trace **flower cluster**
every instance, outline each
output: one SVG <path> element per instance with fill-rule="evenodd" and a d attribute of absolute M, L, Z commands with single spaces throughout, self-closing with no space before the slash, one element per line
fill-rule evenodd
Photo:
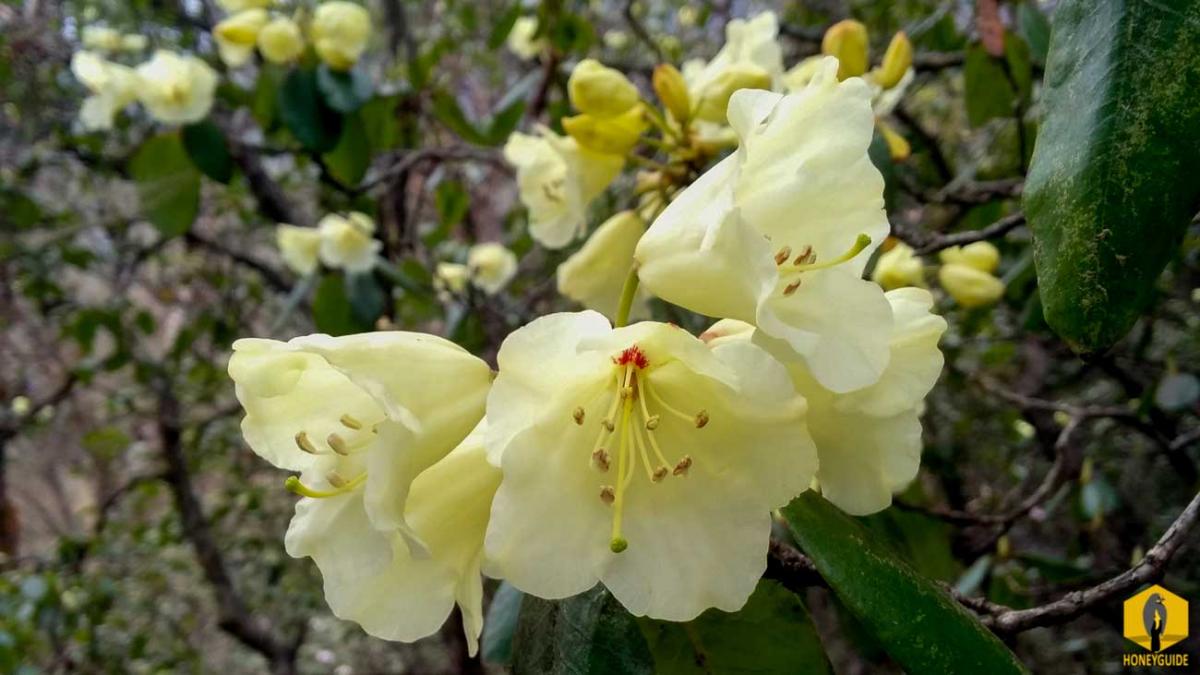
<path fill-rule="evenodd" d="M 273 15 L 267 11 L 268 2 L 248 2 L 227 0 L 221 5 L 230 15 L 215 26 L 213 32 L 222 62 L 231 67 L 240 67 L 249 61 L 256 47 L 262 57 L 269 62 L 282 64 L 294 61 L 305 51 L 304 33 L 298 20 L 279 14 Z M 308 25 L 308 36 L 318 56 L 332 69 L 347 70 L 354 66 L 366 48 L 371 32 L 371 21 L 367 10 L 359 5 L 341 0 L 331 0 L 317 5 Z"/>
<path fill-rule="evenodd" d="M 921 451 L 920 412 L 943 366 L 938 343 L 947 323 L 932 312 L 933 297 L 921 287 L 889 290 L 862 277 L 869 260 L 888 235 L 881 176 L 867 155 L 875 124 L 875 86 L 827 55 L 814 64 L 805 84 L 786 92 L 774 17 L 730 22 L 727 45 L 707 64 L 656 68 L 651 85 L 662 107 L 655 106 L 622 74 L 590 59 L 577 64 L 567 87 L 575 114 L 562 121 L 568 135 L 514 133 L 506 146 L 534 239 L 548 247 L 565 247 L 586 230 L 588 204 L 632 161 L 640 166 L 629 209 L 607 219 L 557 270 L 560 292 L 592 309 L 543 315 L 508 335 L 498 350 L 495 369 L 442 337 L 400 331 L 236 342 L 229 369 L 244 409 L 244 437 L 257 455 L 295 474 L 285 484 L 301 497 L 285 541 L 289 553 L 316 561 L 332 611 L 384 639 L 412 640 L 434 632 L 457 603 L 473 650 L 481 628 L 483 573 L 544 599 L 564 598 L 602 582 L 631 613 L 667 620 L 688 621 L 710 607 L 734 612 L 744 604 L 765 569 L 772 511 L 811 488 L 852 514 L 882 510 L 917 473 Z M 282 227 L 280 243 L 293 267 L 358 266 L 364 216 L 329 216 L 315 232 Z M 442 265 L 437 276 L 450 292 L 472 282 L 491 293 L 511 278 L 516 257 L 495 243 L 471 249 L 465 265 Z M 648 296 L 717 320 L 699 338 L 673 324 L 628 318 L 649 315 Z M 648 157 L 636 151 L 648 137 L 654 150 Z"/>
<path fill-rule="evenodd" d="M 205 118 L 211 108 L 217 83 L 216 72 L 202 60 L 194 56 L 159 50 L 149 60 L 134 68 L 110 60 L 96 52 L 84 50 L 74 54 L 71 64 L 72 73 L 91 93 L 80 109 L 80 122 L 87 130 L 102 130 L 111 128 L 116 114 L 135 101 L 141 103 L 153 118 L 166 124 L 186 124 Z"/>
<path fill-rule="evenodd" d="M 1000 265 L 1000 254 L 994 245 L 986 241 L 979 241 L 960 247 L 950 247 L 940 252 L 939 257 L 942 263 L 937 273 L 939 284 L 960 306 L 967 308 L 983 307 L 994 303 L 1000 299 L 1005 291 L 1005 283 L 994 275 Z M 886 289 L 895 289 L 907 286 L 926 287 L 924 267 L 912 248 L 897 241 L 878 260 L 872 274 L 872 279 Z"/>
<path fill-rule="evenodd" d="M 298 275 L 307 276 L 315 273 L 321 263 L 331 269 L 342 269 L 348 272 L 367 272 L 374 268 L 381 245 L 374 237 L 376 226 L 373 219 L 361 212 L 352 212 L 345 215 L 334 213 L 326 215 L 318 224 L 316 228 L 279 224 L 276 230 L 276 241 L 285 264 Z"/>

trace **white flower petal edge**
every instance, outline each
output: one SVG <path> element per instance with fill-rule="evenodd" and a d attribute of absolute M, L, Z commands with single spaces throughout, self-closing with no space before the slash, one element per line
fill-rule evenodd
<path fill-rule="evenodd" d="M 610 318 L 615 318 L 624 284 L 634 263 L 633 252 L 647 225 L 634 211 L 622 211 L 612 216 L 596 229 L 581 248 L 558 267 L 556 273 L 557 288 L 561 294 L 578 302 L 586 308 L 598 311 Z M 629 314 L 633 320 L 649 316 L 646 293 L 637 292 Z"/>
<path fill-rule="evenodd" d="M 738 151 L 718 164 L 687 189 L 656 219 L 636 249 L 642 283 L 663 299 L 703 314 L 752 322 L 769 337 L 782 342 L 805 359 L 823 385 L 839 393 L 861 388 L 877 380 L 888 363 L 887 337 L 892 319 L 882 289 L 861 279 L 864 265 L 890 229 L 883 208 L 883 181 L 867 154 L 874 126 L 868 88 L 858 77 L 838 83 L 836 59 L 825 59 L 808 87 L 787 96 L 756 90 L 738 90 L 730 100 L 728 117 L 740 140 Z"/>
<path fill-rule="evenodd" d="M 504 473 L 493 507 L 485 547 L 492 568 L 520 589 L 544 598 L 568 597 L 602 581 L 631 613 L 676 621 L 689 620 L 711 606 L 732 612 L 743 605 L 765 568 L 771 510 L 809 487 L 817 460 L 804 424 L 804 403 L 795 393 L 783 366 L 749 342 L 714 351 L 678 327 L 650 321 L 615 330 L 596 312 L 550 314 L 515 332 L 500 349 L 500 372 L 488 400 L 489 454 Z"/>
<path fill-rule="evenodd" d="M 229 367 L 238 398 L 247 412 L 241 430 L 254 452 L 279 467 L 303 472 L 302 481 L 290 485 L 301 494 L 335 495 L 359 491 L 374 526 L 400 529 L 420 548 L 403 516 L 409 487 L 418 474 L 449 453 L 481 419 L 492 374 L 487 364 L 449 341 L 430 335 L 401 332 L 381 332 L 333 338 L 325 335 L 304 336 L 285 343 L 270 340 L 248 339 L 236 341 Z"/>
<path fill-rule="evenodd" d="M 417 535 L 428 545 L 428 557 L 418 558 L 410 554 L 398 534 L 371 521 L 362 502 L 362 492 L 352 492 L 325 499 L 301 499 L 284 541 L 290 556 L 313 558 L 322 573 L 326 598 L 336 616 L 359 623 L 368 634 L 390 640 L 414 641 L 432 634 L 443 624 L 456 602 L 461 609 L 470 655 L 476 654 L 483 621 L 481 568 L 483 541 L 491 500 L 500 481 L 500 471 L 487 463 L 484 445 L 483 422 L 458 447 L 418 476 L 412 486 L 405 515 Z"/>

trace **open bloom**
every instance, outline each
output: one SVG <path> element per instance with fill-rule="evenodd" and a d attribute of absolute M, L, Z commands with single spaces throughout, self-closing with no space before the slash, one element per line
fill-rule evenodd
<path fill-rule="evenodd" d="M 457 602 L 460 609 L 470 654 L 475 655 L 483 621 L 482 550 L 492 497 L 500 481 L 500 471 L 487 462 L 482 422 L 456 449 L 419 474 L 413 482 L 405 509 L 405 518 L 428 551 L 416 556 L 394 530 L 375 526 L 364 507 L 364 491 L 350 491 L 322 499 L 302 498 L 284 540 L 288 553 L 294 557 L 311 557 L 321 571 L 327 602 L 336 616 L 359 623 L 367 633 L 384 639 L 413 641 L 437 632 Z"/>
<path fill-rule="evenodd" d="M 889 507 L 894 493 L 904 488 L 917 474 L 922 449 L 920 415 L 922 401 L 939 378 L 944 359 L 937 345 L 946 328 L 945 319 L 931 313 L 932 297 L 925 289 L 903 288 L 886 293 L 896 320 L 888 338 L 891 358 L 880 380 L 871 386 L 840 395 L 821 386 L 802 362 L 792 361 L 787 364 L 795 386 L 808 403 L 808 426 L 820 457 L 816 480 L 824 496 L 849 514 L 864 515 Z M 711 346 L 749 340 L 752 326 L 728 320 L 716 323 L 703 337 Z"/>
<path fill-rule="evenodd" d="M 620 156 L 596 152 L 581 146 L 572 138 L 559 136 L 548 129 L 540 128 L 537 137 L 516 132 L 510 136 L 504 148 L 504 156 L 517 170 L 517 179 L 520 199 L 529 211 L 530 235 L 547 248 L 562 248 L 581 235 L 586 226 L 586 212 L 589 202 L 603 192 L 622 169 L 625 160 Z"/>
<path fill-rule="evenodd" d="M 139 78 L 138 97 L 155 119 L 168 124 L 185 124 L 198 121 L 207 115 L 212 105 L 217 82 L 217 75 L 213 69 L 197 57 L 158 50 L 150 60 L 138 66 L 136 71 Z"/>
<path fill-rule="evenodd" d="M 371 30 L 371 19 L 366 9 L 356 4 L 342 0 L 332 0 L 318 5 L 314 13 L 310 29 L 310 36 L 319 57 L 331 68 L 338 70 L 347 70 L 354 66 L 366 48 Z"/>
<path fill-rule="evenodd" d="M 105 59 L 92 52 L 81 51 L 74 54 L 71 64 L 72 73 L 89 91 L 91 95 L 84 101 L 80 111 L 80 121 L 86 130 L 102 130 L 111 128 L 116 114 L 135 100 L 137 96 L 137 76 L 131 68 Z"/>
<path fill-rule="evenodd" d="M 121 50 L 122 42 L 122 36 L 120 32 L 110 27 L 93 25 L 83 27 L 81 34 L 81 41 L 85 49 L 106 52 L 115 52 Z"/>
<path fill-rule="evenodd" d="M 556 273 L 557 288 L 561 294 L 578 302 L 586 308 L 597 311 L 610 318 L 615 318 L 623 288 L 634 262 L 633 255 L 636 245 L 646 228 L 645 222 L 633 211 L 622 211 L 612 216 L 597 228 L 582 247 L 559 266 Z M 629 312 L 632 319 L 648 316 L 645 292 L 639 291 Z"/>
<path fill-rule="evenodd" d="M 269 20 L 268 11 L 259 8 L 245 10 L 224 19 L 213 28 L 213 35 L 218 47 L 219 56 L 226 65 L 236 68 L 246 64 L 252 55 L 258 40 L 259 33 Z"/>
<path fill-rule="evenodd" d="M 784 504 L 809 486 L 817 464 L 803 420 L 804 407 L 782 366 L 754 344 L 737 344 L 712 350 L 677 326 L 648 322 L 615 329 L 595 311 L 546 315 L 511 334 L 500 348 L 498 375 L 488 399 L 488 453 L 503 471 L 486 538 L 485 551 L 496 572 L 522 590 L 544 598 L 562 598 L 587 590 L 600 580 L 632 614 L 686 622 L 710 606 L 733 612 L 743 605 L 764 570 L 770 526 L 769 510 Z"/>
<path fill-rule="evenodd" d="M 303 502 L 314 517 L 336 518 L 346 504 L 345 495 L 358 494 L 356 505 L 366 513 L 355 515 L 377 529 L 399 533 L 416 551 L 428 547 L 405 521 L 405 505 L 412 481 L 457 446 L 480 420 L 492 373 L 487 364 L 449 341 L 430 335 L 402 332 L 380 332 L 334 338 L 323 334 L 299 337 L 285 343 L 261 339 L 238 339 L 228 367 L 238 398 L 246 412 L 241 431 L 253 451 L 277 467 L 301 473 L 287 481 L 290 489 L 311 501 Z M 381 568 L 390 558 L 382 554 L 360 560 L 362 573 Z"/>
<path fill-rule="evenodd" d="M 345 216 L 338 214 L 330 214 L 324 217 L 317 226 L 321 236 L 319 252 L 320 260 L 328 267 L 336 269 L 344 269 L 350 272 L 368 272 L 375 266 L 377 256 L 382 244 L 374 238 L 375 222 L 368 215 L 358 212 L 353 212 Z"/>
<path fill-rule="evenodd" d="M 537 18 L 532 16 L 520 16 L 514 23 L 506 40 L 506 47 L 522 60 L 529 60 L 534 58 L 546 48 L 547 44 L 544 38 L 533 39 L 538 27 Z"/>
<path fill-rule="evenodd" d="M 890 231 L 883 207 L 883 179 L 867 155 L 873 128 L 869 90 L 858 77 L 838 83 L 836 59 L 827 58 L 820 74 L 804 90 L 788 96 L 748 89 L 735 93 L 729 104 L 729 121 L 741 141 L 737 152 L 718 163 L 684 191 L 656 219 L 638 245 L 639 277 L 652 293 L 668 301 L 710 316 L 737 319 L 757 325 L 762 339 L 780 341 L 805 360 L 819 382 L 835 391 L 849 391 L 875 382 L 887 364 L 891 311 L 880 287 L 861 278 L 868 258 Z"/>
<path fill-rule="evenodd" d="M 460 294 L 465 291 L 470 278 L 470 269 L 465 265 L 460 263 L 444 262 L 439 262 L 435 268 L 434 282 L 436 290 L 442 293 Z"/>
<path fill-rule="evenodd" d="M 280 224 L 276 230 L 276 241 L 284 262 L 289 269 L 302 276 L 306 276 L 316 271 L 319 263 L 319 253 L 322 237 L 320 232 L 314 228 Z"/>
<path fill-rule="evenodd" d="M 467 265 L 472 283 L 490 296 L 498 292 L 517 274 L 518 263 L 516 255 L 502 244 L 494 242 L 486 242 L 472 246 L 468 252 Z"/>
<path fill-rule="evenodd" d="M 727 104 L 734 91 L 744 88 L 770 89 L 782 74 L 782 51 L 777 41 L 778 21 L 773 12 L 764 12 L 749 20 L 735 19 L 726 25 L 726 43 L 707 65 L 701 61 L 690 61 L 684 64 L 683 75 L 691 91 L 691 100 L 696 108 L 695 115 L 701 120 L 718 123 L 725 122 Z"/>

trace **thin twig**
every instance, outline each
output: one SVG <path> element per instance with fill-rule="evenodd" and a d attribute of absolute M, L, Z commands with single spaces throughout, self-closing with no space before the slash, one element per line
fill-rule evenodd
<path fill-rule="evenodd" d="M 666 58 L 661 47 L 653 38 L 635 15 L 635 0 L 627 0 L 623 10 L 623 15 L 627 23 L 637 38 L 653 52 L 658 62 L 665 62 Z"/>
<path fill-rule="evenodd" d="M 928 255 L 955 246 L 962 246 L 976 242 L 1000 238 L 1026 223 L 1024 212 L 1017 212 L 1004 217 L 981 229 L 947 234 L 932 234 L 914 232 L 904 228 L 895 228 L 895 234 L 915 249 L 917 255 Z"/>

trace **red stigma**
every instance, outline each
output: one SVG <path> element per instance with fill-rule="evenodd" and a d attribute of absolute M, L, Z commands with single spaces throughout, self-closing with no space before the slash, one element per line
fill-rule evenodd
<path fill-rule="evenodd" d="M 640 369 L 645 369 L 648 365 L 648 360 L 644 352 L 636 344 L 622 351 L 619 356 L 613 358 L 614 363 L 620 366 L 627 365 L 631 363 Z"/>

